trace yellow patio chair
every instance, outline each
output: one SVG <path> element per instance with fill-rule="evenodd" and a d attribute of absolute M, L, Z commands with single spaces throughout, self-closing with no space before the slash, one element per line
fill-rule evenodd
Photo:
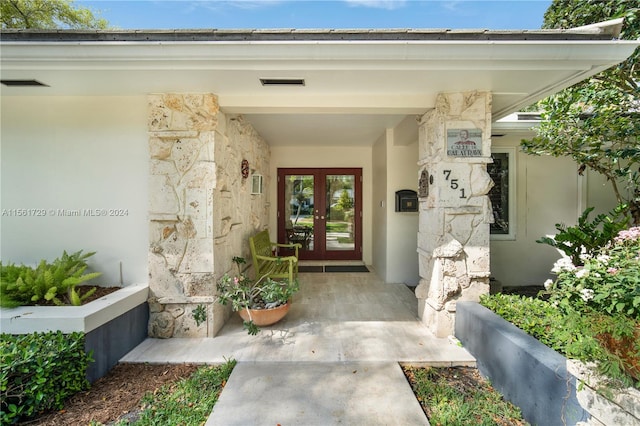
<path fill-rule="evenodd" d="M 301 245 L 296 243 L 292 244 L 283 244 L 272 242 L 271 243 L 268 230 L 264 230 L 249 238 L 249 240 L 256 280 L 266 275 L 270 278 L 275 280 L 280 279 L 287 279 L 290 284 L 297 278 L 298 270 L 298 251 Z M 273 249 L 278 247 L 293 249 L 295 255 L 287 256 L 274 256 Z"/>

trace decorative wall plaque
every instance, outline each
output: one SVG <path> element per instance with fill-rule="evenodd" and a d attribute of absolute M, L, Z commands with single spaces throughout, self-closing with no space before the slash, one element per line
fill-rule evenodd
<path fill-rule="evenodd" d="M 248 160 L 244 159 L 243 158 L 241 165 L 241 172 L 243 179 L 246 179 L 249 175 L 249 164 Z"/>
<path fill-rule="evenodd" d="M 424 198 L 428 197 L 429 193 L 429 174 L 427 170 L 423 169 L 421 173 L 421 175 L 419 179 L 419 189 L 418 194 L 420 198 Z"/>
<path fill-rule="evenodd" d="M 454 157 L 478 157 L 482 156 L 482 129 L 447 129 L 447 155 Z"/>

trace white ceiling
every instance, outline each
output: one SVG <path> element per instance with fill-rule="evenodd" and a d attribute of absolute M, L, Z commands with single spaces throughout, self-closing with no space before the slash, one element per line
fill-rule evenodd
<path fill-rule="evenodd" d="M 299 145 L 322 146 L 341 146 L 372 145 L 384 132 L 386 128 L 394 128 L 407 116 L 399 115 L 352 114 L 348 115 L 340 114 L 244 114 L 246 118 L 262 136 L 266 140 L 273 146 L 282 145 L 294 146 Z M 415 136 L 417 141 L 417 123 Z"/>
<path fill-rule="evenodd" d="M 37 79 L 50 87 L 1 87 L 1 96 L 121 96 L 176 92 L 210 92 L 218 95 L 221 109 L 228 114 L 242 114 L 271 145 L 372 145 L 387 128 L 393 128 L 406 117 L 421 114 L 433 107 L 437 93 L 474 90 L 491 91 L 493 95 L 492 113 L 497 119 L 580 80 L 609 67 L 630 55 L 639 43 L 619 41 L 486 41 L 451 41 L 252 42 L 180 42 L 115 43 L 99 42 L 2 42 L 0 73 L 2 79 Z M 306 84 L 301 87 L 263 87 L 259 78 L 303 78 Z"/>

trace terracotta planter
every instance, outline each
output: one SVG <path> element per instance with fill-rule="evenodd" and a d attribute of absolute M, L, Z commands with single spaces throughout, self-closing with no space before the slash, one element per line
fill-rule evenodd
<path fill-rule="evenodd" d="M 253 320 L 254 324 L 260 327 L 274 324 L 281 320 L 287 313 L 290 307 L 290 302 L 272 309 L 250 309 L 251 317 L 250 319 L 247 309 L 243 309 L 238 312 L 241 318 L 245 321 Z"/>

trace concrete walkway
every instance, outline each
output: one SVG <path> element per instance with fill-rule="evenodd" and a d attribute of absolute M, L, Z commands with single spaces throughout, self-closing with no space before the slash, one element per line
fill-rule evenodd
<path fill-rule="evenodd" d="M 276 325 L 264 328 L 258 336 L 249 336 L 242 328 L 241 320 L 235 314 L 214 339 L 148 339 L 124 357 L 121 362 L 180 363 L 222 363 L 232 358 L 238 362 L 206 425 L 283 425 L 424 425 L 428 423 L 397 362 L 444 366 L 475 365 L 475 360 L 467 351 L 448 339 L 435 338 L 417 318 L 417 302 L 411 290 L 404 285 L 383 283 L 374 272 L 366 273 L 300 273 L 301 291 L 296 294 L 287 317 Z"/>

